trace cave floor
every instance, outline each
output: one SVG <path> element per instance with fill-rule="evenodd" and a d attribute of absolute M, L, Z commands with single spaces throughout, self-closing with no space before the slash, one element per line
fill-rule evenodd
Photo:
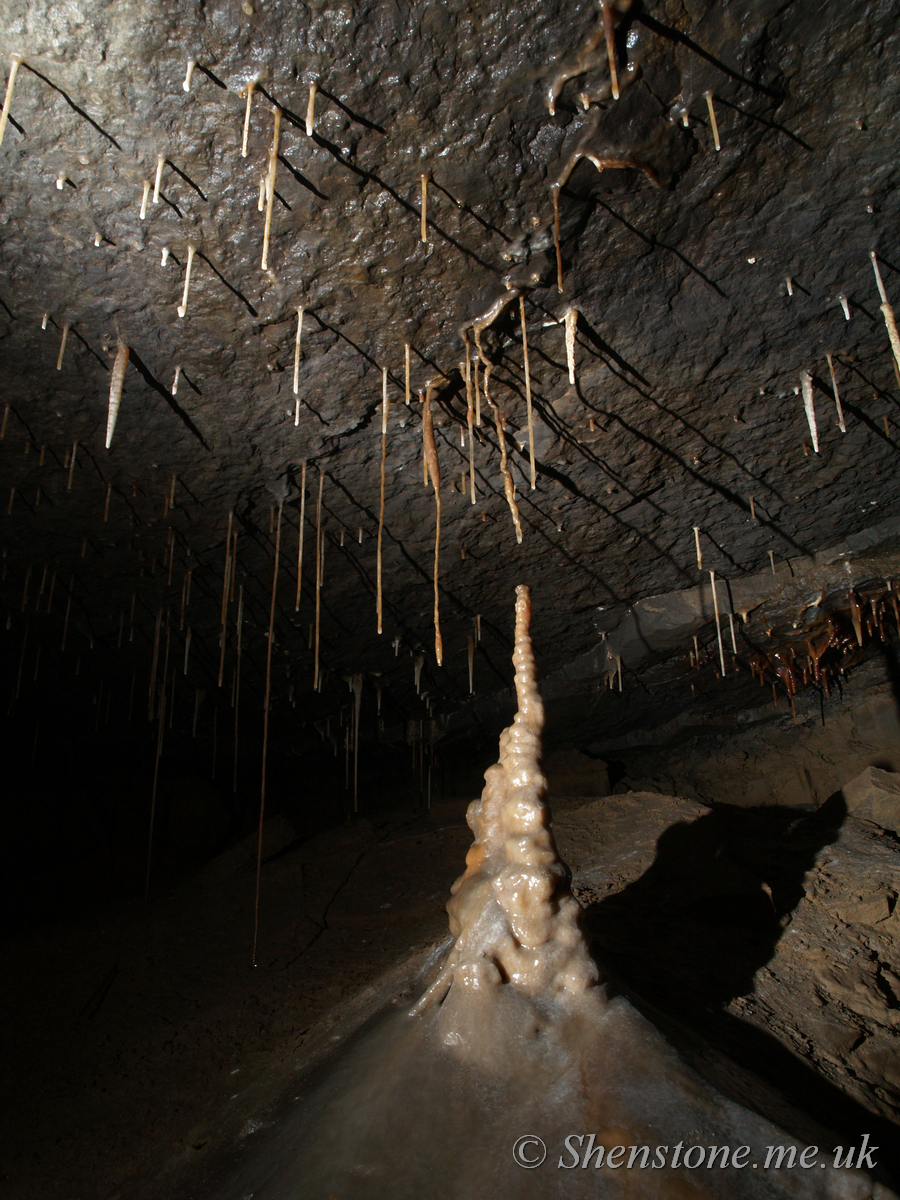
<path fill-rule="evenodd" d="M 205 1159 L 254 1132 L 245 1115 L 349 1035 L 389 999 L 415 989 L 418 974 L 448 935 L 444 905 L 470 842 L 462 800 L 345 825 L 297 846 L 288 823 L 278 816 L 267 824 L 257 968 L 251 968 L 255 839 L 240 844 L 164 896 L 10 938 L 1 975 L 4 1109 L 3 1192 L 10 1200 L 171 1195 L 161 1180 L 184 1170 L 198 1179 Z M 563 857 L 570 863 L 594 948 L 613 991 L 621 989 L 720 1090 L 754 1106 L 801 1139 L 813 1137 L 816 1122 L 846 1137 L 864 1131 L 889 1148 L 900 1122 L 900 981 L 894 973 L 900 945 L 900 911 L 891 909 L 900 851 L 897 839 L 830 802 L 814 812 L 718 806 L 643 791 L 605 797 L 555 800 L 555 830 Z"/>

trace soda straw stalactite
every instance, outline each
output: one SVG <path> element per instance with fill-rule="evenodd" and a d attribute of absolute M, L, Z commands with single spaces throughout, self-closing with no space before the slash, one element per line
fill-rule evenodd
<path fill-rule="evenodd" d="M 423 439 L 425 458 L 428 472 L 434 490 L 436 515 L 434 563 L 434 613 L 435 653 L 437 665 L 442 666 L 442 642 L 439 619 L 439 565 L 441 517 L 440 470 L 434 434 L 431 408 L 432 396 L 432 388 L 430 384 L 423 401 L 422 419 L 423 423 Z"/>
<path fill-rule="evenodd" d="M 846 433 L 846 427 L 834 368 L 832 355 L 829 352 L 826 357 L 828 363 L 835 401 L 839 428 L 842 433 Z"/>
<path fill-rule="evenodd" d="M 0 112 L 0 146 L 2 144 L 5 133 L 17 74 L 19 67 L 23 61 L 22 57 L 14 54 L 10 60 L 10 69 L 3 106 Z"/>
<path fill-rule="evenodd" d="M 420 175 L 421 191 L 421 210 L 420 233 L 420 240 L 423 244 L 427 242 L 427 195 L 428 175 L 424 173 Z"/>
<path fill-rule="evenodd" d="M 282 109 L 276 105 L 274 112 L 273 140 L 269 156 L 269 162 L 265 185 L 266 205 L 263 246 L 261 265 L 263 271 L 268 270 L 268 257 L 277 166 Z"/>
<path fill-rule="evenodd" d="M 526 395 L 526 404 L 529 445 L 530 471 L 530 486 L 533 491 L 536 486 L 536 476 L 534 446 L 534 433 L 532 399 L 530 369 L 525 314 L 524 297 L 519 296 L 520 321 L 523 347 L 523 355 Z"/>
<path fill-rule="evenodd" d="M 566 313 L 564 318 L 565 328 L 565 340 L 569 384 L 573 386 L 576 382 L 575 365 L 575 343 L 578 315 L 578 311 L 574 308 L 570 308 Z"/>
<path fill-rule="evenodd" d="M 382 549 L 385 503 L 385 483 L 386 449 L 389 403 L 387 389 L 388 369 L 383 367 L 382 384 L 382 436 L 380 478 L 380 500 L 378 532 L 377 536 L 376 589 L 377 630 L 380 635 L 383 630 L 382 564 Z"/>
<path fill-rule="evenodd" d="M 220 659 L 218 675 L 218 687 L 222 687 L 224 671 L 227 611 L 231 564 L 231 540 L 233 520 L 233 510 L 229 510 L 227 532 L 225 542 L 225 562 L 223 572 L 223 584 L 220 620 L 221 624 L 220 647 Z"/>
<path fill-rule="evenodd" d="M 242 157 L 246 158 L 248 154 L 248 144 L 253 96 L 256 85 L 255 79 L 248 82 L 245 91 L 246 97 L 245 114 L 243 128 L 241 153 Z"/>
<path fill-rule="evenodd" d="M 293 393 L 297 398 L 295 402 L 295 427 L 299 426 L 300 405 L 299 396 L 299 372 L 303 319 L 304 309 L 301 305 L 297 307 L 297 324 L 295 338 L 293 380 Z"/>
<path fill-rule="evenodd" d="M 276 521 L 274 558 L 266 660 L 266 679 L 265 683 L 260 802 L 256 870 L 252 966 L 256 968 L 259 918 L 259 904 L 266 780 L 267 754 L 270 704 L 271 698 L 271 672 L 280 548 L 283 502 L 279 502 Z"/>
<path fill-rule="evenodd" d="M 307 464 L 304 460 L 301 466 L 301 491 L 298 534 L 297 579 L 296 585 L 295 612 L 299 611 L 302 585 L 303 556 L 305 525 L 306 485 Z"/>
<path fill-rule="evenodd" d="M 471 373 L 471 349 L 469 339 L 465 336 L 465 351 L 464 374 L 466 393 L 466 404 L 467 408 L 466 417 L 469 449 L 469 480 L 471 505 L 476 505 L 474 450 L 474 414 L 473 391 Z"/>
<path fill-rule="evenodd" d="M 324 550 L 321 521 L 322 517 L 322 499 L 324 475 L 320 466 L 316 511 L 316 573 L 315 596 L 315 629 L 314 652 L 314 690 L 318 690 L 319 684 L 320 606 L 323 569 Z"/>
<path fill-rule="evenodd" d="M 187 248 L 187 258 L 184 283 L 182 302 L 178 307 L 177 312 L 179 318 L 184 318 L 186 314 L 189 294 L 192 268 L 193 259 L 195 254 L 195 247 L 190 243 Z"/>
<path fill-rule="evenodd" d="M 242 648 L 243 598 L 243 586 L 240 585 L 238 595 L 238 604 L 236 626 L 236 656 L 235 679 L 234 720 L 234 758 L 233 791 L 236 795 L 237 788 L 239 753 L 239 712 Z"/>

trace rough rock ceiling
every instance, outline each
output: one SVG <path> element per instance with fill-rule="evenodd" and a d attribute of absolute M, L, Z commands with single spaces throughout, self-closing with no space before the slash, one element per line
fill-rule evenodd
<path fill-rule="evenodd" d="M 238 602 L 243 587 L 242 686 L 262 701 L 277 507 L 284 500 L 272 678 L 273 733 L 284 741 L 348 703 L 347 677 L 362 672 L 384 689 L 384 717 L 391 722 L 459 712 L 468 700 L 467 644 L 481 613 L 475 692 L 508 684 L 513 584 L 533 587 L 536 647 L 546 676 L 596 646 L 593 610 L 698 585 L 709 568 L 728 580 L 825 548 L 900 513 L 895 467 L 900 395 L 869 253 L 876 250 L 889 298 L 900 299 L 895 171 L 897 4 L 649 3 L 613 14 L 621 98 L 612 99 L 600 12 L 594 3 L 284 3 L 277 1 L 4 3 L 0 49 L 21 58 L 0 157 L 0 326 L 4 407 L 1 461 L 5 692 L 26 712 L 60 699 L 59 715 L 148 705 L 148 678 L 163 679 L 167 619 L 180 725 L 190 726 L 194 689 L 226 706 L 233 695 Z M 486 406 L 474 443 L 476 504 L 469 502 L 463 328 L 509 299 L 482 339 L 524 532 L 517 545 L 501 475 L 498 433 Z M 430 387 L 442 487 L 440 594 L 443 667 L 436 666 L 432 625 L 435 494 L 422 484 L 422 390 Z M 380 492 L 382 367 L 389 395 L 383 548 L 384 633 L 376 634 L 376 552 Z M 321 605 L 321 690 L 314 694 L 315 500 L 320 477 L 325 550 Z M 120 341 L 131 351 L 115 434 L 105 449 L 111 366 Z M 217 691 L 228 521 L 237 536 L 237 570 L 227 613 L 222 692 Z M 531 489 L 519 291 L 525 303 L 537 484 Z M 262 270 L 266 192 L 276 104 L 281 112 L 267 267 Z M 295 609 L 302 463 L 307 463 L 303 589 Z M 559 192 L 562 293 L 558 291 L 550 192 L 581 154 Z M 802 371 L 811 372 L 819 447 L 814 453 L 800 389 Z M 563 317 L 576 307 L 575 383 L 569 383 Z M 847 427 L 839 431 L 826 354 L 831 354 Z M 241 154 L 246 86 L 254 80 L 247 157 Z M 412 399 L 404 405 L 404 344 L 410 344 Z M 185 316 L 179 316 L 190 246 L 195 250 Z M 305 308 L 295 395 L 297 307 Z M 421 239 L 421 175 L 428 176 L 425 239 Z M 414 692 L 414 660 L 423 654 L 422 701 Z M 312 133 L 306 131 L 310 84 L 317 84 Z M 713 103 L 722 148 L 716 151 L 706 92 Z M 553 115 L 546 97 L 561 82 Z"/>

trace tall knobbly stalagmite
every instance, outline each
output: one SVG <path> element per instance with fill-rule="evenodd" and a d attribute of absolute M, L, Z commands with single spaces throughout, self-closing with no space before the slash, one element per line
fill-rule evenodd
<path fill-rule="evenodd" d="M 490 1052 L 483 1039 L 496 1039 L 499 1021 L 516 1039 L 536 1033 L 555 1008 L 565 1013 L 586 1012 L 602 1002 L 597 969 L 589 955 L 580 925 L 580 907 L 570 891 L 570 871 L 560 859 L 550 827 L 551 815 L 546 800 L 547 781 L 541 770 L 541 738 L 544 716 L 530 635 L 531 600 L 528 587 L 517 586 L 514 662 L 518 710 L 511 726 L 501 734 L 499 762 L 486 770 L 483 796 L 468 807 L 467 821 L 476 838 L 467 854 L 465 873 L 453 884 L 447 908 L 454 942 L 441 973 L 412 1010 L 415 1015 L 440 1002 L 439 1024 L 442 1041 L 468 1057 L 479 1059 Z"/>

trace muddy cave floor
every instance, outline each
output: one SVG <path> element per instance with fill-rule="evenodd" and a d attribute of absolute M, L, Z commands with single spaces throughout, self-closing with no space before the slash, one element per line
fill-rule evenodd
<path fill-rule="evenodd" d="M 2 1003 L 2 1191 L 8 1200 L 178 1196 L 177 1179 L 202 1178 L 206 1162 L 254 1135 L 249 1115 L 271 1109 L 274 1098 L 362 1024 L 389 998 L 415 991 L 417 973 L 448 934 L 444 904 L 472 838 L 464 822 L 465 799 L 435 803 L 429 812 L 399 811 L 329 830 L 298 846 L 293 827 L 280 815 L 267 822 L 258 968 L 250 970 L 255 839 L 243 841 L 144 908 L 138 901 L 8 938 L 0 980 Z M 891 832 L 848 813 L 837 788 L 819 805 L 750 807 L 661 794 L 665 787 L 603 796 L 551 797 L 560 852 L 571 866 L 596 956 L 613 989 L 621 989 L 718 1090 L 759 1111 L 800 1139 L 815 1140 L 816 1123 L 849 1138 L 868 1131 L 882 1147 L 883 1178 L 897 1187 L 900 1108 L 900 909 L 894 909 L 900 842 Z M 874 761 L 858 709 L 830 723 L 832 757 L 819 788 Z M 817 746 L 821 725 L 773 726 L 765 739 L 771 773 Z M 752 774 L 745 750 L 735 744 L 730 764 L 719 747 L 720 795 L 735 800 L 742 788 L 735 761 Z"/>

